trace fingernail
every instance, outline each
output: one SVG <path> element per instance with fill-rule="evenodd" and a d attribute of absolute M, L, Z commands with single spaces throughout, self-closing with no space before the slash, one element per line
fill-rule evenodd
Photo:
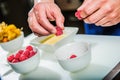
<path fill-rule="evenodd" d="M 49 21 L 55 21 L 55 19 L 49 19 Z"/>
<path fill-rule="evenodd" d="M 64 25 L 63 23 L 59 26 L 63 29 L 64 29 Z"/>

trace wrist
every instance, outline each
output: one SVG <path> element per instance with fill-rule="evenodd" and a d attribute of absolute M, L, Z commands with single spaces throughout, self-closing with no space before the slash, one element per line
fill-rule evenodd
<path fill-rule="evenodd" d="M 41 2 L 53 2 L 54 4 L 54 0 L 34 0 L 34 4 Z"/>

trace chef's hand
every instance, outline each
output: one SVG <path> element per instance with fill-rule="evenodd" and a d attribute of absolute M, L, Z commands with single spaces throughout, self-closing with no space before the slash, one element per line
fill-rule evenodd
<path fill-rule="evenodd" d="M 56 33 L 55 25 L 54 27 L 50 22 L 50 21 L 54 21 L 56 22 L 56 26 L 58 26 L 62 28 L 63 30 L 64 28 L 64 24 L 63 26 L 64 22 L 64 18 L 59 7 L 53 2 L 40 2 L 36 4 L 35 4 L 31 10 L 28 15 L 28 23 L 30 28 L 37 36 L 41 36 L 48 35 L 52 33 Z"/>
<path fill-rule="evenodd" d="M 110 26 L 118 24 L 120 21 L 120 0 L 84 0 L 83 4 L 77 9 L 81 11 L 81 17 L 85 19 L 83 19 L 86 23 L 93 24 L 94 24 L 98 26 Z"/>

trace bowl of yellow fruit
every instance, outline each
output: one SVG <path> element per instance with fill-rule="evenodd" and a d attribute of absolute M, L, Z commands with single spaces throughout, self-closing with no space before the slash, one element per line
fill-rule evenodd
<path fill-rule="evenodd" d="M 1 22 L 3 23 L 0 23 L 0 44 L 3 49 L 7 51 L 12 52 L 17 50 L 21 48 L 23 44 L 24 40 L 24 34 L 22 30 L 18 28 L 13 24 L 9 24 L 8 26 L 5 22 Z"/>

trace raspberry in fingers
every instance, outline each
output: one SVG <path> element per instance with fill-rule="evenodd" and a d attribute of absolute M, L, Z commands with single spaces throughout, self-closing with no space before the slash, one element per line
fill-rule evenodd
<path fill-rule="evenodd" d="M 81 10 L 80 10 L 76 12 L 75 13 L 75 17 L 77 17 L 80 21 L 82 19 L 81 14 Z"/>

